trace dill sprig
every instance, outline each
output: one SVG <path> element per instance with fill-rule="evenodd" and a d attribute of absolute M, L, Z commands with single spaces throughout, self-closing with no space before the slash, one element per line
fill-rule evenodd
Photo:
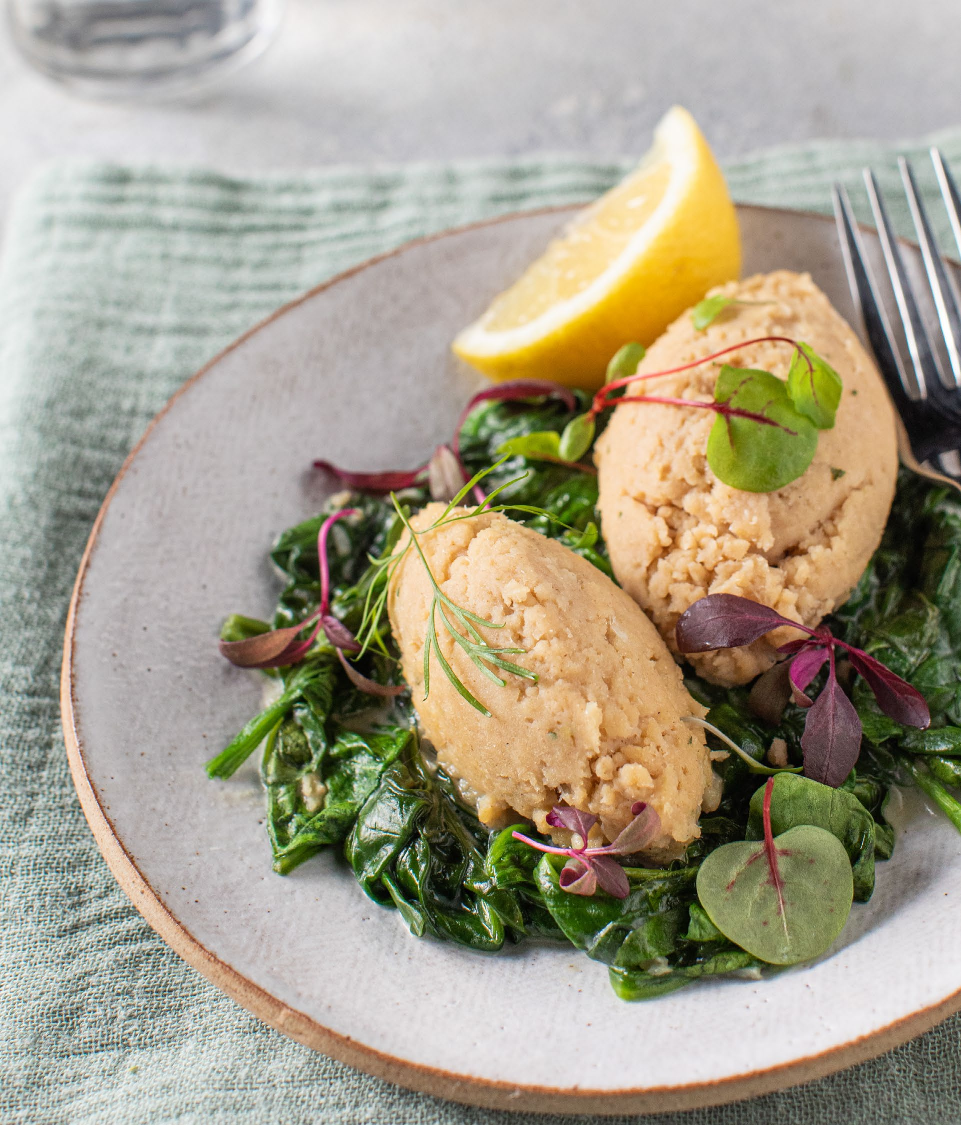
<path fill-rule="evenodd" d="M 475 474 L 452 499 L 437 520 L 421 532 L 414 531 L 407 512 L 394 493 L 390 495 L 398 518 L 383 556 L 371 559 L 371 575 L 358 637 L 362 653 L 372 647 L 389 656 L 381 627 L 391 579 L 412 546 L 422 561 L 433 592 L 426 628 L 424 646 L 424 698 L 428 698 L 430 687 L 430 661 L 433 654 L 448 680 L 465 701 L 485 716 L 491 713 L 467 687 L 451 666 L 440 645 L 437 620 L 482 674 L 500 687 L 506 687 L 506 681 L 497 670 L 535 682 L 538 675 L 505 658 L 526 653 L 525 649 L 505 646 L 496 648 L 485 640 L 479 629 L 501 629 L 505 625 L 489 621 L 457 604 L 444 593 L 434 575 L 419 540 L 421 536 L 445 526 L 483 513 L 516 510 L 543 516 L 562 526 L 568 526 L 546 510 L 528 505 L 495 505 L 491 502 L 505 489 L 519 482 L 526 473 L 505 482 L 492 492 L 471 512 L 458 516 L 449 515 L 486 476 L 497 469 L 507 460 L 506 456 Z M 407 543 L 398 551 L 396 546 L 404 530 L 408 533 Z"/>

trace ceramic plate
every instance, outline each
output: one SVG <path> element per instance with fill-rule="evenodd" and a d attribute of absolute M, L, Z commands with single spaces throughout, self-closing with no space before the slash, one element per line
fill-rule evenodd
<path fill-rule="evenodd" d="M 899 846 L 868 906 L 856 906 L 838 947 L 819 962 L 763 982 L 729 981 L 697 986 L 645 1004 L 624 1004 L 611 992 L 605 968 L 572 951 L 524 946 L 491 956 L 409 936 L 396 914 L 370 903 L 334 854 L 321 855 L 285 879 L 272 874 L 256 769 L 250 764 L 230 782 L 208 782 L 202 766 L 260 708 L 261 683 L 217 656 L 217 629 L 232 610 L 268 616 L 278 588 L 265 554 L 278 532 L 319 509 L 328 482 L 308 467 L 315 456 L 365 470 L 412 465 L 448 436 L 461 406 L 479 380 L 450 357 L 449 342 L 540 250 L 573 211 L 558 210 L 512 217 L 413 244 L 348 273 L 285 308 L 233 345 L 193 379 L 155 420 L 116 481 L 95 525 L 78 579 L 67 632 L 63 686 L 64 722 L 73 775 L 89 822 L 115 875 L 145 918 L 182 956 L 243 1005 L 280 1030 L 347 1063 L 416 1089 L 489 1106 L 589 1112 L 638 1112 L 716 1103 L 789 1085 L 854 1063 L 898 1044 L 960 1008 L 961 838 L 912 796 L 898 809 Z M 746 272 L 784 267 L 809 271 L 845 315 L 852 315 L 832 223 L 816 216 L 741 207 Z"/>

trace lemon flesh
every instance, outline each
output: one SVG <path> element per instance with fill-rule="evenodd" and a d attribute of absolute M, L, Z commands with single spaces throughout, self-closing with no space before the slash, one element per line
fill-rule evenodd
<path fill-rule="evenodd" d="M 460 333 L 453 345 L 456 354 L 495 380 L 534 376 L 589 389 L 601 386 L 608 360 L 625 342 L 649 344 L 684 310 L 700 299 L 709 288 L 739 276 L 740 244 L 736 215 L 721 172 L 696 123 L 687 111 L 677 106 L 667 113 L 656 129 L 654 146 L 634 172 L 584 211 L 511 288 L 499 296 L 480 319 Z"/>

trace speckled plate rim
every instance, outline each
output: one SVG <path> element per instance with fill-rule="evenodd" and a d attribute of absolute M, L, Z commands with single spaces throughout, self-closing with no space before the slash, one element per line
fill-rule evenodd
<path fill-rule="evenodd" d="M 184 960 L 245 1009 L 288 1037 L 359 1070 L 410 1089 L 468 1104 L 497 1109 L 588 1114 L 647 1114 L 719 1105 L 804 1083 L 874 1058 L 925 1032 L 961 1010 L 961 990 L 872 1032 L 825 1051 L 776 1066 L 708 1082 L 660 1087 L 629 1088 L 616 1091 L 585 1088 L 563 1089 L 482 1079 L 422 1065 L 381 1052 L 328 1028 L 273 996 L 209 951 L 163 903 L 160 895 L 147 881 L 114 829 L 88 772 L 76 719 L 74 647 L 77 616 L 89 563 L 110 504 L 126 474 L 155 429 L 179 398 L 228 355 L 272 322 L 339 283 L 415 247 L 469 231 L 529 217 L 578 212 L 579 206 L 565 205 L 500 216 L 413 240 L 342 272 L 277 309 L 217 354 L 173 394 L 150 423 L 124 462 L 102 504 L 88 538 L 71 597 L 65 631 L 60 693 L 62 725 L 70 770 L 83 811 L 100 850 L 116 880 L 148 924 Z M 829 215 L 740 204 L 737 209 L 833 222 Z"/>

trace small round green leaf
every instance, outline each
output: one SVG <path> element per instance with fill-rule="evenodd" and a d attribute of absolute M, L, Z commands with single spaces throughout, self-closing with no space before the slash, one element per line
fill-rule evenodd
<path fill-rule="evenodd" d="M 790 399 L 784 382 L 765 371 L 735 368 L 725 365 L 720 372 L 715 388 L 715 401 L 726 406 L 727 412 L 718 414 L 709 436 L 707 450 L 708 463 L 717 477 L 732 487 L 751 492 L 768 492 L 775 491 L 801 476 L 809 466 L 817 449 L 818 430 L 810 419 L 796 410 Z"/>
<path fill-rule="evenodd" d="M 692 318 L 693 326 L 696 331 L 704 331 L 730 306 L 738 303 L 736 299 L 720 295 L 702 299 L 692 310 Z"/>
<path fill-rule="evenodd" d="M 593 415 L 588 412 L 574 417 L 566 426 L 559 440 L 559 453 L 562 460 L 572 462 L 579 461 L 589 450 L 594 440 L 595 432 L 595 421 Z"/>
<path fill-rule="evenodd" d="M 790 366 L 787 384 L 788 394 L 795 408 L 807 417 L 820 429 L 833 429 L 837 409 L 841 399 L 843 387 L 840 377 L 831 367 L 806 344 L 799 343 L 800 352 L 795 352 Z"/>
<path fill-rule="evenodd" d="M 827 830 L 803 824 L 773 838 L 774 864 L 770 860 L 764 842 L 742 841 L 721 846 L 707 856 L 699 870 L 696 884 L 699 901 L 713 923 L 727 938 L 762 961 L 785 966 L 809 960 L 825 952 L 840 934 L 848 917 L 853 899 L 853 877 L 848 855 L 840 841 Z"/>
<path fill-rule="evenodd" d="M 530 433 L 511 438 L 498 447 L 498 453 L 516 456 L 522 456 L 534 460 L 543 457 L 561 460 L 559 435 L 553 431 L 536 431 Z"/>
<path fill-rule="evenodd" d="M 605 384 L 616 380 L 634 375 L 639 364 L 646 354 L 646 348 L 639 343 L 633 342 L 622 346 L 615 354 L 607 366 L 605 378 Z"/>

